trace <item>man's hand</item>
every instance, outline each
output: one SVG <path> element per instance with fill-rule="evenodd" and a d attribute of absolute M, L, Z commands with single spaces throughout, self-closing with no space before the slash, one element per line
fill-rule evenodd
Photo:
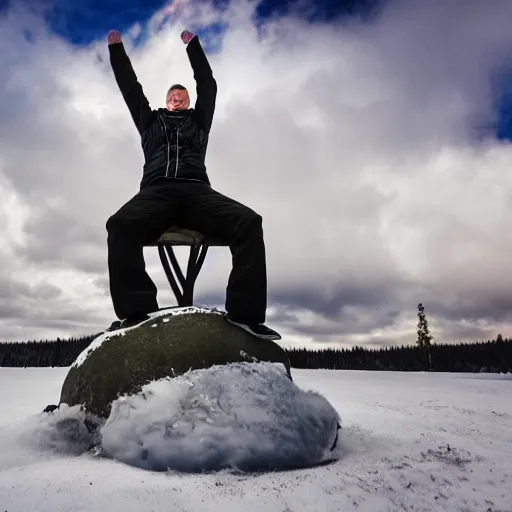
<path fill-rule="evenodd" d="M 181 38 L 184 44 L 188 44 L 195 35 L 196 34 L 194 34 L 187 30 L 184 30 L 181 34 Z"/>
<path fill-rule="evenodd" d="M 119 31 L 117 30 L 110 30 L 108 34 L 108 45 L 114 44 L 121 43 L 121 35 Z"/>

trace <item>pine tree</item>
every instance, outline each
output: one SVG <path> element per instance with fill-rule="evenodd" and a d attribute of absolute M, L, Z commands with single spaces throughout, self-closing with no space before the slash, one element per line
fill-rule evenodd
<path fill-rule="evenodd" d="M 418 306 L 418 315 L 417 339 L 417 343 L 420 347 L 424 347 L 431 346 L 431 342 L 433 338 L 430 333 L 427 319 L 424 310 L 424 306 L 420 303 Z"/>
<path fill-rule="evenodd" d="M 427 352 L 428 356 L 429 366 L 430 371 L 432 367 L 431 356 L 431 352 L 430 348 L 432 344 L 433 337 L 430 333 L 427 319 L 424 311 L 424 307 L 421 302 L 418 305 L 418 310 L 417 343 L 420 348 L 425 348 Z"/>

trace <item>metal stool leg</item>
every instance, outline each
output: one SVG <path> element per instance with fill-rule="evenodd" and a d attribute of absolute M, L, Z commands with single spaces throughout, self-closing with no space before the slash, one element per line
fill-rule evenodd
<path fill-rule="evenodd" d="M 172 245 L 158 245 L 159 254 L 161 262 L 168 280 L 178 303 L 180 307 L 193 306 L 193 298 L 195 282 L 204 262 L 208 250 L 208 246 L 204 244 L 195 244 L 190 247 L 190 252 L 188 260 L 186 277 L 183 274 L 173 250 Z M 178 279 L 174 278 L 173 270 Z M 182 290 L 179 289 L 178 280 Z"/>
<path fill-rule="evenodd" d="M 159 245 L 158 248 L 159 256 L 167 278 L 175 296 L 179 306 L 183 306 L 183 294 L 179 288 L 178 284 L 174 276 L 166 254 L 166 251 L 174 256 L 174 259 L 171 259 L 174 268 L 176 269 L 176 265 L 180 272 L 182 272 L 177 265 L 177 261 L 175 257 L 171 246 L 167 246 Z"/>
<path fill-rule="evenodd" d="M 187 268 L 187 275 L 185 281 L 183 296 L 184 294 L 184 302 L 190 305 L 193 305 L 194 286 L 200 270 L 205 259 L 208 249 L 207 245 L 197 244 L 191 247 Z"/>

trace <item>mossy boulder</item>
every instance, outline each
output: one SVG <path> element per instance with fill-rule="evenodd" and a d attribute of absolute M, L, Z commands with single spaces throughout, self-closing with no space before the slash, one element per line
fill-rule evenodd
<path fill-rule="evenodd" d="M 176 308 L 156 313 L 148 320 L 134 327 L 102 334 L 80 355 L 70 368 L 62 387 L 60 402 L 71 406 L 79 404 L 88 412 L 104 418 L 109 416 L 112 402 L 120 396 L 139 392 L 144 385 L 154 380 L 181 375 L 190 370 L 200 369 L 237 362 L 263 361 L 281 363 L 291 379 L 290 365 L 287 353 L 274 342 L 257 338 L 228 323 L 220 313 L 206 308 Z"/>

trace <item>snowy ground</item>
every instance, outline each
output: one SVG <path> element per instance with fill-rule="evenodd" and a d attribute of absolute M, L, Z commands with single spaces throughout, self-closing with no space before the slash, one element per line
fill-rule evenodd
<path fill-rule="evenodd" d="M 0 368 L 0 512 L 43 511 L 204 511 L 246 512 L 337 511 L 439 511 L 512 512 L 512 376 L 488 375 L 293 370 L 294 382 L 304 390 L 314 390 L 327 398 L 340 415 L 343 427 L 340 433 L 339 458 L 335 462 L 313 468 L 254 474 L 226 471 L 207 474 L 150 471 L 116 460 L 96 457 L 88 453 L 69 455 L 42 453 L 32 447 L 27 435 L 34 426 L 34 417 L 46 404 L 56 403 L 67 369 L 22 369 Z M 319 410 L 325 412 L 325 404 L 318 403 Z"/>

